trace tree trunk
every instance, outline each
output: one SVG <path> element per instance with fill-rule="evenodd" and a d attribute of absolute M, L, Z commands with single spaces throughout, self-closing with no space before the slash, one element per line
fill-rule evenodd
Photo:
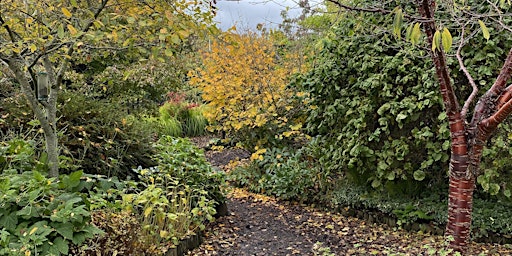
<path fill-rule="evenodd" d="M 46 151 L 48 155 L 48 159 L 49 171 L 48 176 L 51 177 L 58 177 L 59 173 L 59 158 L 58 139 L 57 134 L 54 129 L 54 132 L 48 133 L 45 132 L 46 147 Z"/>
<path fill-rule="evenodd" d="M 59 173 L 59 162 L 58 139 L 56 125 L 56 101 L 57 96 L 56 91 L 50 94 L 49 102 L 40 104 L 36 98 L 29 81 L 26 75 L 22 71 L 22 69 L 19 65 L 16 60 L 10 60 L 8 63 L 10 69 L 15 75 L 16 79 L 20 84 L 22 91 L 35 115 L 37 120 L 39 121 L 44 132 L 46 144 L 46 151 L 48 155 L 49 177 L 58 177 Z"/>
<path fill-rule="evenodd" d="M 463 118 L 460 112 L 460 107 L 452 86 L 445 55 L 442 49 L 434 49 L 431 53 L 439 83 L 445 109 L 449 120 L 451 140 L 451 155 L 449 169 L 449 187 L 448 220 L 446 230 L 446 236 L 450 236 L 454 238 L 450 243 L 450 247 L 458 251 L 463 251 L 469 239 L 471 223 L 472 203 L 475 180 L 472 174 L 468 173 L 468 141 L 466 135 L 466 129 Z M 432 45 L 434 34 L 437 30 L 434 18 L 435 0 L 419 0 L 418 3 L 420 13 L 426 20 L 423 24 L 430 45 Z"/>

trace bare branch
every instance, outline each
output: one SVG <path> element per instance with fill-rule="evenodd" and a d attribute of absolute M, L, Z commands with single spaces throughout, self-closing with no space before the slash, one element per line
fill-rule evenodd
<path fill-rule="evenodd" d="M 11 40 L 13 43 L 16 42 L 14 33 L 8 25 L 6 24 L 1 15 L 0 16 L 0 25 L 2 25 L 7 31 Z"/>
<path fill-rule="evenodd" d="M 463 25 L 461 31 L 461 36 L 459 45 L 456 53 L 456 57 L 459 63 L 460 68 L 466 76 L 472 88 L 472 92 L 465 102 L 461 111 L 461 115 L 464 120 L 466 120 L 466 116 L 471 103 L 473 102 L 476 97 L 478 93 L 478 88 L 471 75 L 465 66 L 461 55 L 461 50 L 464 45 L 465 41 L 464 39 L 465 31 L 465 25 Z"/>
<path fill-rule="evenodd" d="M 366 8 L 362 7 L 357 7 L 344 4 L 336 0 L 326 0 L 344 9 L 351 11 L 357 11 L 361 12 L 374 13 L 389 14 L 393 13 L 393 10 L 389 10 L 375 7 Z M 425 19 L 425 17 L 415 16 L 404 13 L 403 16 L 406 18 L 414 20 L 420 22 L 429 22 L 433 20 Z"/>
<path fill-rule="evenodd" d="M 498 99 L 498 102 L 497 107 L 498 111 L 511 99 L 512 99 L 512 85 L 509 85 L 500 96 Z"/>

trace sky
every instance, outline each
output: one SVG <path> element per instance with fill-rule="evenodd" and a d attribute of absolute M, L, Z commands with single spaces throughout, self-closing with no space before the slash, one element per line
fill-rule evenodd
<path fill-rule="evenodd" d="M 238 1 L 228 0 L 218 0 L 216 5 L 217 9 L 217 14 L 215 18 L 215 22 L 219 22 L 219 26 L 222 30 L 226 30 L 236 24 L 238 30 L 255 30 L 258 23 L 264 23 L 266 28 L 276 28 L 278 24 L 282 21 L 280 14 L 286 7 L 290 7 L 289 16 L 294 17 L 300 15 L 301 11 L 293 0 L 242 0 Z"/>

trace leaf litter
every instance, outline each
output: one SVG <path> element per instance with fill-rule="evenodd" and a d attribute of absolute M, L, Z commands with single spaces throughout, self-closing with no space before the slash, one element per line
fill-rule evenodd
<path fill-rule="evenodd" d="M 228 195 L 228 216 L 219 218 L 215 223 L 210 224 L 205 231 L 204 241 L 200 247 L 188 253 L 188 255 L 231 255 L 235 256 L 254 255 L 350 255 L 436 255 L 435 251 L 444 249 L 446 243 L 444 237 L 416 232 L 410 232 L 380 224 L 368 223 L 362 220 L 320 210 L 309 206 L 291 202 L 279 200 L 273 197 L 251 193 L 239 188 L 232 188 Z M 485 244 L 471 243 L 468 248 L 468 255 L 512 255 L 512 246 L 508 245 Z M 327 250 L 333 254 L 322 254 L 320 250 Z"/>

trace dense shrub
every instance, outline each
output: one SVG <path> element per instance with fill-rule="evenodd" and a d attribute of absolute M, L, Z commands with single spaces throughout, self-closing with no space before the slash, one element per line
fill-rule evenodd
<path fill-rule="evenodd" d="M 93 174 L 99 174 L 124 178 L 128 176 L 134 177 L 136 175 L 130 170 L 134 167 L 141 165 L 145 167 L 155 165 L 151 158 L 153 151 L 151 147 L 153 131 L 142 126 L 140 122 L 130 122 L 127 112 L 105 100 L 91 100 L 81 94 L 70 92 L 62 93 L 63 105 L 58 113 L 62 115 L 59 121 L 59 127 L 66 127 L 65 136 L 60 136 L 59 140 L 63 148 L 62 155 L 70 157 L 88 173 Z"/>
<path fill-rule="evenodd" d="M 306 202 L 324 202 L 329 192 L 335 184 L 336 178 L 318 163 L 322 151 L 318 146 L 315 140 L 306 146 L 298 150 L 287 148 L 276 148 L 259 150 L 252 155 L 250 164 L 240 166 L 229 173 L 229 180 L 238 186 L 246 187 L 255 192 L 264 193 L 277 196 L 284 199 Z"/>
<path fill-rule="evenodd" d="M 317 136 L 327 150 L 325 155 L 335 164 L 332 171 L 346 173 L 357 183 L 370 185 L 376 188 L 392 188 L 397 181 L 406 180 L 422 181 L 410 188 L 426 187 L 436 184 L 445 184 L 450 143 L 448 125 L 432 64 L 425 50 L 395 39 L 388 29 L 392 22 L 391 17 L 366 13 L 344 13 L 343 21 L 332 27 L 325 38 L 319 40 L 315 64 L 310 72 L 295 80 L 294 84 L 309 92 L 312 100 L 308 110 L 307 129 L 311 136 Z M 510 39 L 496 33 L 496 37 L 489 41 L 473 40 L 463 50 L 466 65 L 483 88 L 491 84 L 508 48 L 512 43 Z M 506 136 L 510 130 L 506 124 L 500 138 L 495 138 L 496 144 L 485 150 L 483 168 L 487 174 L 478 180 L 485 190 L 496 192 L 500 189 L 498 175 L 509 177 L 507 160 L 510 155 Z M 450 66 L 461 105 L 471 90 L 466 87 L 468 83 L 454 60 L 450 59 Z M 394 7 L 398 3 L 384 3 Z M 415 191 L 403 191 L 410 194 Z"/>
<path fill-rule="evenodd" d="M 86 197 L 79 191 L 82 172 L 76 172 L 69 175 L 64 175 L 57 181 L 53 178 L 49 179 L 37 171 L 26 171 L 19 175 L 13 168 L 0 174 L 0 204 L 2 208 L 0 212 L 0 254 L 5 255 L 67 255 L 70 244 L 81 244 L 87 239 L 101 233 L 101 230 L 90 224 L 90 213 Z"/>
<path fill-rule="evenodd" d="M 444 177 L 449 146 L 446 116 L 442 113 L 441 97 L 437 90 L 437 84 L 433 78 L 432 65 L 426 58 L 426 52 L 414 49 L 410 46 L 397 47 L 397 42 L 385 31 L 359 27 L 356 34 L 350 35 L 360 21 L 380 23 L 385 22 L 383 18 L 370 15 L 352 16 L 347 14 L 346 20 L 333 28 L 330 35 L 321 41 L 322 48 L 319 53 L 317 65 L 307 74 L 295 82 L 310 92 L 312 99 L 308 112 L 307 129 L 312 136 L 319 136 L 319 140 L 330 150 L 325 152 L 336 165 L 332 171 L 347 172 L 356 182 L 370 184 L 374 187 L 381 187 L 388 181 L 411 179 L 422 180 L 426 178 L 430 180 Z M 380 40 L 374 39 L 379 34 Z"/>

